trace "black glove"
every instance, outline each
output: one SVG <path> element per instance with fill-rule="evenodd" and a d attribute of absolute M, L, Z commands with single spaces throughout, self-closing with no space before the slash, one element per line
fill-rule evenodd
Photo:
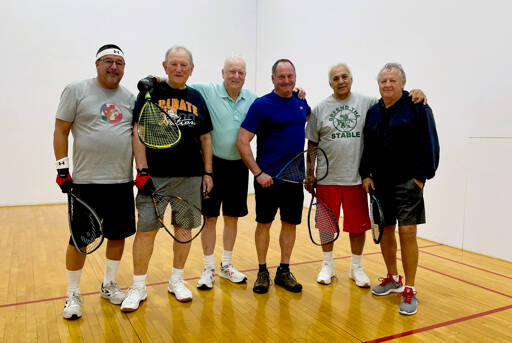
<path fill-rule="evenodd" d="M 69 174 L 69 170 L 68 168 L 64 168 L 62 169 L 57 169 L 57 173 L 58 173 L 56 180 L 57 183 L 61 189 L 63 193 L 68 193 L 72 187 L 73 185 L 73 180 Z"/>
<path fill-rule="evenodd" d="M 139 91 L 145 93 L 149 91 L 150 92 L 152 92 L 153 89 L 157 82 L 157 81 L 156 77 L 150 75 L 142 79 L 138 82 L 137 87 Z"/>
<path fill-rule="evenodd" d="M 143 193 L 148 194 L 152 194 L 155 192 L 155 188 L 148 169 L 146 168 L 142 168 L 144 169 L 137 170 L 136 183 L 137 188 Z"/>

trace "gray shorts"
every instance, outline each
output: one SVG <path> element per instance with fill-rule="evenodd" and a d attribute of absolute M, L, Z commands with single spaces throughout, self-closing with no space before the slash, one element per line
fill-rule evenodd
<path fill-rule="evenodd" d="M 426 222 L 424 201 L 423 196 L 423 190 L 416 183 L 413 178 L 401 184 L 388 186 L 376 183 L 375 196 L 380 200 L 384 215 L 384 221 L 386 226 L 394 225 L 398 222 L 399 226 L 423 224 Z"/>
<path fill-rule="evenodd" d="M 153 182 L 157 193 L 166 196 L 179 196 L 194 204 L 201 209 L 201 196 L 202 176 L 194 176 L 192 177 L 152 177 Z M 138 214 L 137 231 L 146 232 L 157 230 L 163 226 L 157 219 L 154 206 L 151 195 L 145 194 L 139 191 L 136 198 L 136 206 Z M 192 212 L 189 215 L 177 214 L 173 208 L 172 218 L 183 218 L 187 216 L 195 216 L 192 218 L 188 218 L 187 222 L 197 222 L 201 223 L 201 214 Z M 173 222 L 173 226 L 182 227 L 179 223 Z"/>

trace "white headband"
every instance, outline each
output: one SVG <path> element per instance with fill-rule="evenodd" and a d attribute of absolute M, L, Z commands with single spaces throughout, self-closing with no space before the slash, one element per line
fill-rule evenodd
<path fill-rule="evenodd" d="M 100 51 L 96 56 L 96 60 L 106 55 L 116 55 L 122 57 L 124 60 L 124 55 L 122 51 L 119 49 L 114 48 L 110 48 Z"/>

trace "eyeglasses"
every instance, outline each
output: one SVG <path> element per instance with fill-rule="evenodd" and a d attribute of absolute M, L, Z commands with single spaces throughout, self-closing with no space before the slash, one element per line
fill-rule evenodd
<path fill-rule="evenodd" d="M 106 64 L 106 65 L 110 67 L 111 66 L 115 64 L 116 65 L 119 67 L 123 67 L 125 66 L 125 62 L 121 61 L 116 61 L 109 59 L 101 59 L 102 62 Z"/>

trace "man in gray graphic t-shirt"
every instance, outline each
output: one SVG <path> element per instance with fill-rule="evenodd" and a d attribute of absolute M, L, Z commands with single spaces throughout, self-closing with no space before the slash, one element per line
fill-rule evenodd
<path fill-rule="evenodd" d="M 370 228 L 366 191 L 361 187 L 362 182 L 359 173 L 359 167 L 363 149 L 363 130 L 368 109 L 376 103 L 379 99 L 351 92 L 352 76 L 350 69 L 346 64 L 337 64 L 329 70 L 329 83 L 334 93 L 325 99 L 312 110 L 311 116 L 306 128 L 306 137 L 308 141 L 308 147 L 318 146 L 326 152 L 329 163 L 329 169 L 328 176 L 317 184 L 316 194 L 328 204 L 337 219 L 340 215 L 340 206 L 343 205 L 343 231 L 349 233 L 352 255 L 349 276 L 360 287 L 370 287 L 370 281 L 362 266 L 362 256 L 365 240 L 365 234 Z M 317 282 L 323 284 L 329 284 L 335 275 L 333 263 L 333 243 L 322 246 L 323 256 L 322 268 L 317 277 Z M 412 90 L 411 94 L 414 102 L 420 102 L 425 99 L 424 94 L 419 90 Z"/>
<path fill-rule="evenodd" d="M 57 111 L 54 135 L 54 148 L 57 170 L 57 182 L 64 193 L 71 191 L 92 207 L 103 221 L 104 236 L 108 241 L 106 251 L 106 267 L 99 295 L 114 304 L 120 304 L 126 296 L 115 281 L 116 275 L 124 248 L 125 238 L 135 233 L 135 223 L 132 178 L 132 114 L 135 98 L 131 92 L 119 84 L 123 76 L 125 63 L 123 51 L 117 45 L 109 44 L 100 48 L 96 55 L 97 77 L 73 83 L 64 88 Z M 80 279 L 86 256 L 77 251 L 70 237 L 66 253 L 67 297 L 62 316 L 67 319 L 81 318 Z M 68 140 L 70 130 L 74 136 L 72 177 L 69 172 L 70 166 L 68 155 Z M 79 241 L 78 246 L 87 245 Z"/>

